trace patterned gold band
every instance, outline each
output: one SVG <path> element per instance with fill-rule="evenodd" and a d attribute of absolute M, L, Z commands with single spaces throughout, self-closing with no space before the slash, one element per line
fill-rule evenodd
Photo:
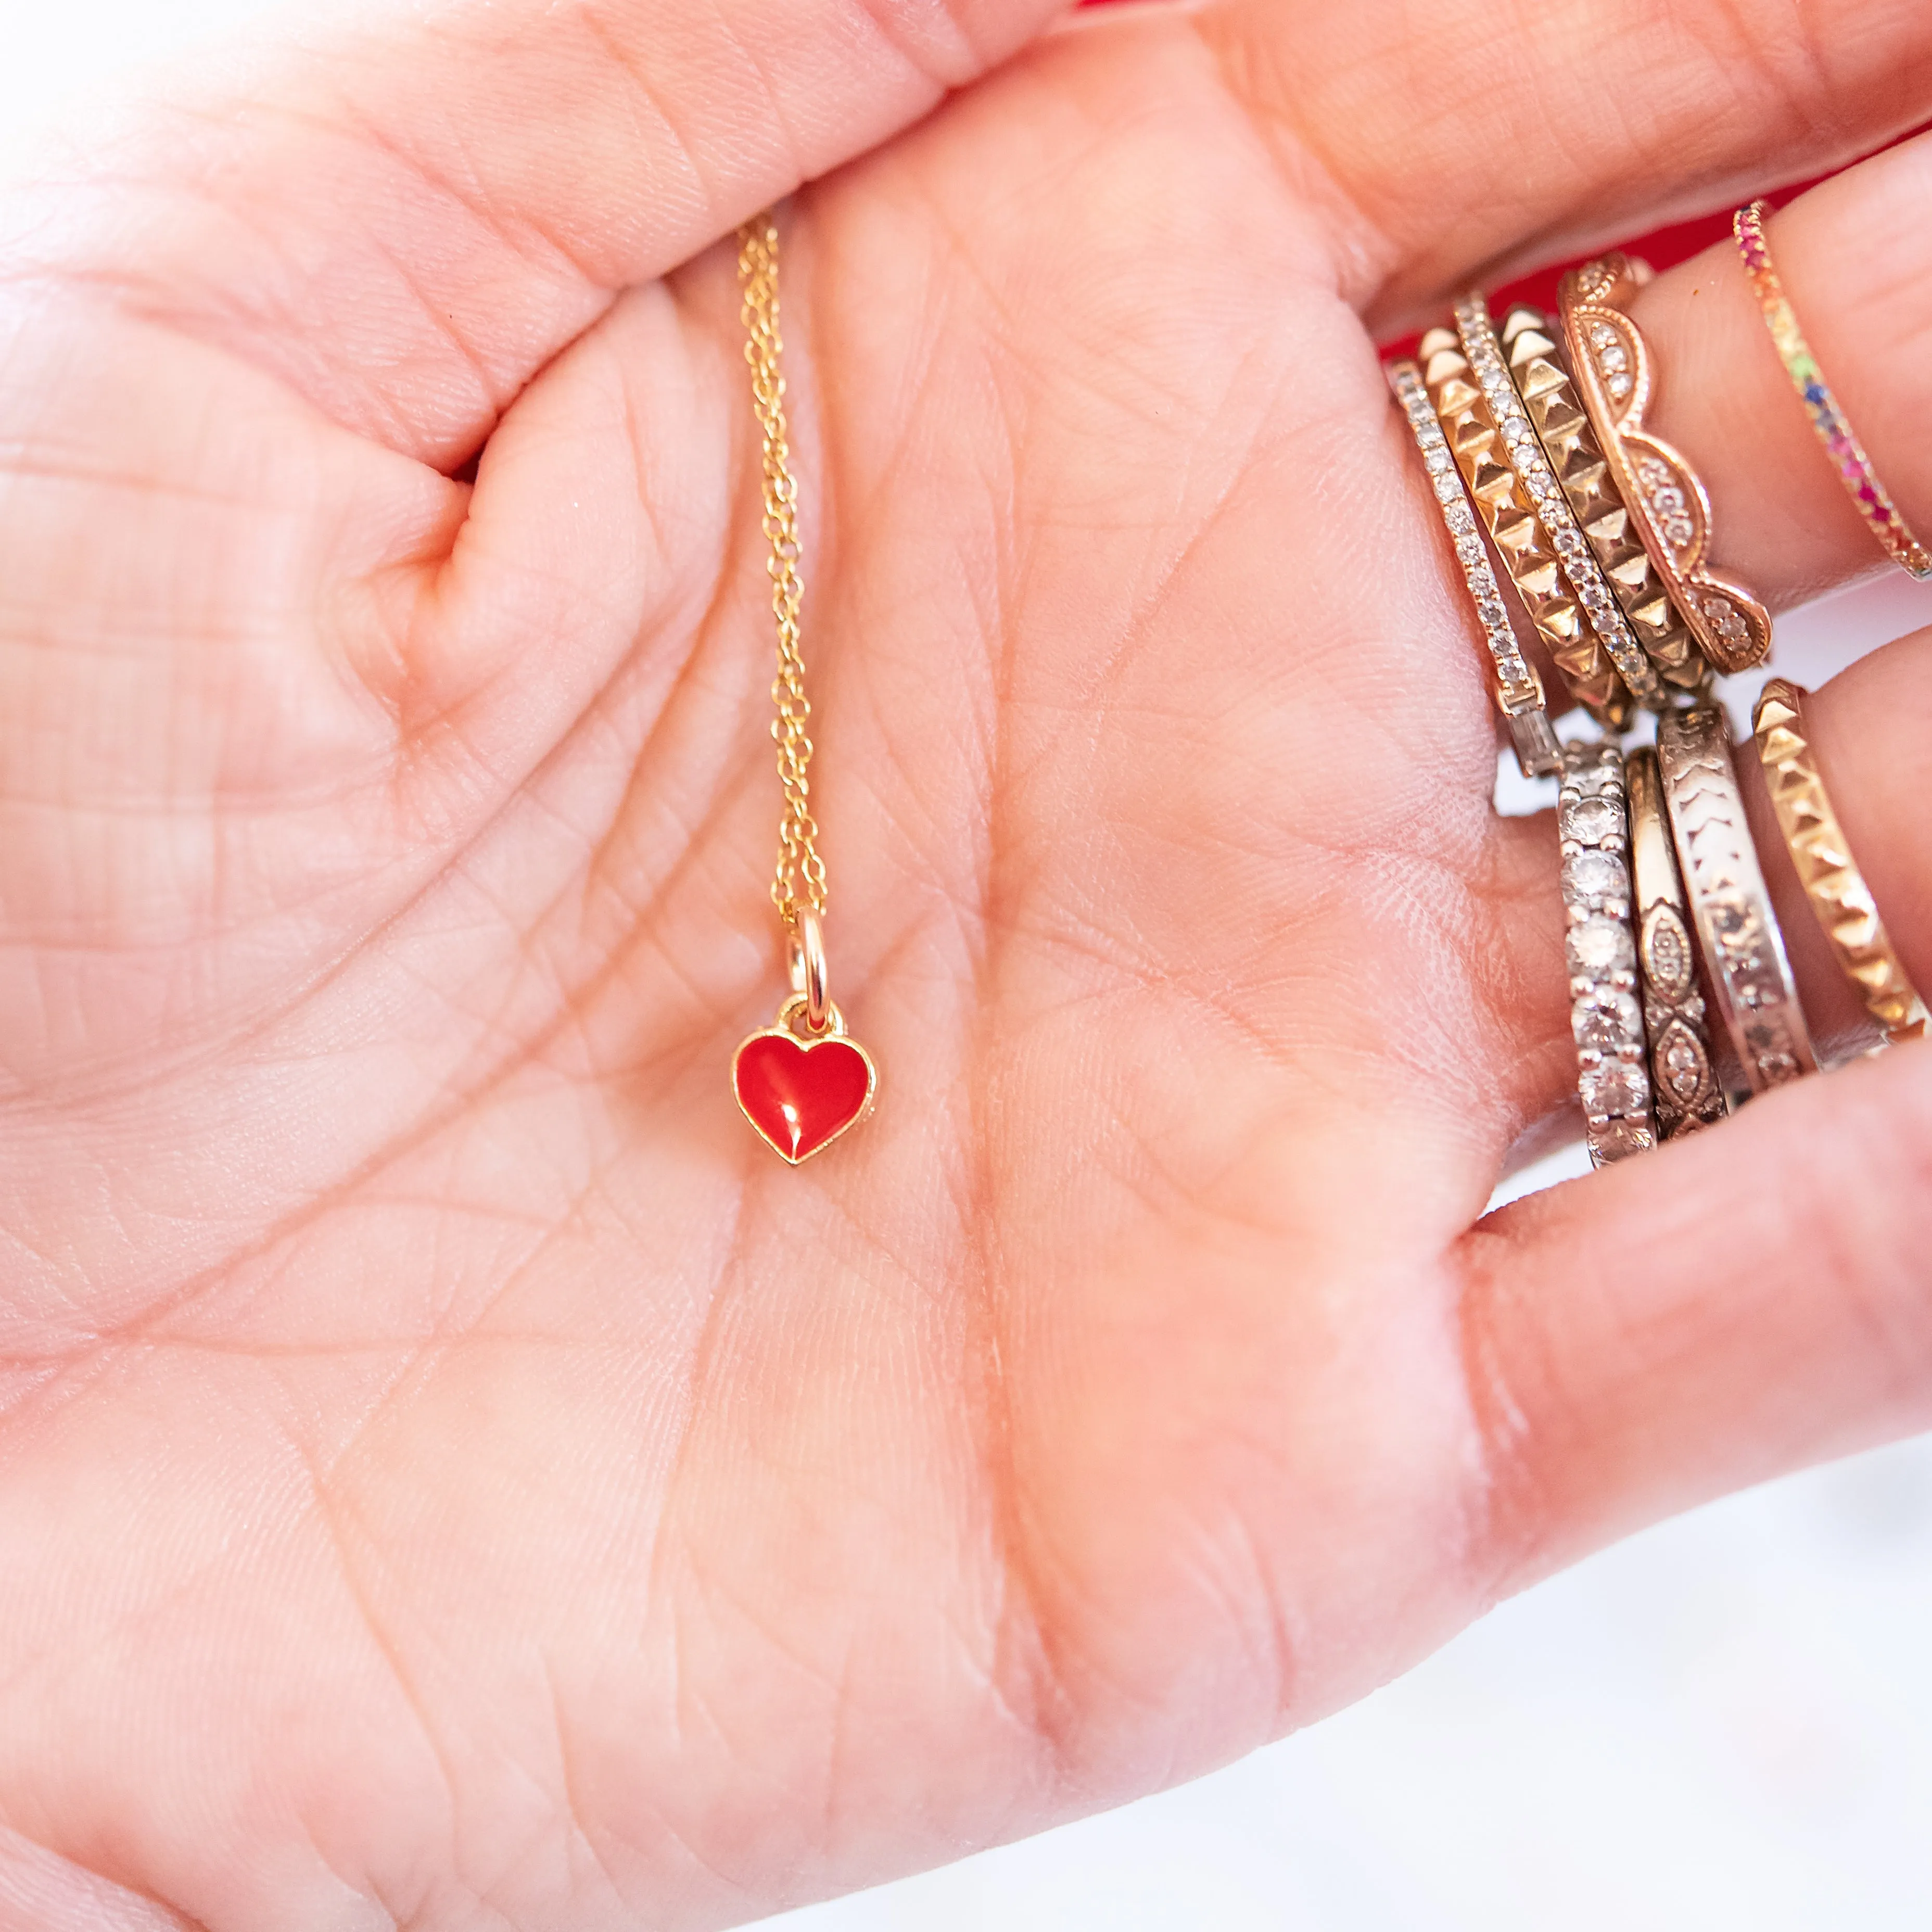
<path fill-rule="evenodd" d="M 1838 821 L 1804 727 L 1803 690 L 1784 679 L 1768 682 L 1759 700 L 1754 720 L 1758 753 L 1774 809 L 1807 898 L 1840 964 L 1872 1017 L 1892 1044 L 1924 1036 L 1928 1012 L 1890 940 Z"/>
<path fill-rule="evenodd" d="M 1646 552 L 1711 665 L 1721 674 L 1732 674 L 1762 663 L 1771 649 L 1770 616 L 1742 584 L 1707 567 L 1712 520 L 1708 500 L 1700 481 L 1679 452 L 1643 428 L 1655 377 L 1647 344 L 1624 308 L 1646 274 L 1618 254 L 1566 274 L 1562 286 L 1562 322 L 1568 352 L 1592 428 Z"/>
<path fill-rule="evenodd" d="M 1658 1132 L 1664 1140 L 1690 1133 L 1724 1118 L 1726 1105 L 1714 1067 L 1705 1002 L 1699 989 L 1691 914 L 1672 846 L 1655 753 L 1647 747 L 1632 750 L 1626 759 L 1634 916 Z"/>
<path fill-rule="evenodd" d="M 1724 713 L 1713 707 L 1668 713 L 1659 722 L 1656 756 L 1675 847 L 1714 998 L 1752 1091 L 1761 1092 L 1815 1070 L 1815 1059 L 1773 906 L 1756 854 L 1736 775 Z"/>

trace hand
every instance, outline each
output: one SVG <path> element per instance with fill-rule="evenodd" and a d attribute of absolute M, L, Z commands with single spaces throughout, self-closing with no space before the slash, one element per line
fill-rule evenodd
<path fill-rule="evenodd" d="M 1644 0 L 1555 13 L 1242 1 L 1086 17 L 836 174 L 1040 26 L 1045 0 L 702 9 L 670 0 L 458 4 L 328 41 L 228 98 L 169 108 L 16 208 L 0 374 L 0 1894 L 18 1925 L 320 1928 L 716 1926 L 946 1857 L 1196 1772 L 1361 1694 L 1533 1576 L 1662 1512 L 1932 1416 L 1932 1090 L 1919 1048 L 1774 1094 L 1720 1130 L 1478 1223 L 1511 1148 L 1573 1095 L 1551 827 L 1493 816 L 1494 724 L 1472 621 L 1371 345 L 1466 281 L 1845 158 L 1932 106 L 1932 17 L 1906 0 L 1790 9 L 1744 0 L 1696 29 Z M 766 880 L 776 818 L 752 426 L 728 236 L 736 220 L 814 177 L 783 218 L 835 995 L 881 1063 L 881 1106 L 862 1132 L 796 1172 L 754 1142 L 729 1098 L 729 1054 L 782 988 Z M 1732 269 L 1696 264 L 1648 292 L 1676 433 L 1710 478 L 1734 562 L 1786 598 L 1876 560 L 1816 454 Z M 1894 495 L 1932 525 L 1927 368 L 1909 330 L 1932 278 L 1922 144 L 1786 218 L 1786 276 Z M 1918 640 L 1820 696 L 1818 725 L 1842 813 L 1920 983 L 1932 983 L 1932 889 L 1921 811 L 1932 646 Z"/>

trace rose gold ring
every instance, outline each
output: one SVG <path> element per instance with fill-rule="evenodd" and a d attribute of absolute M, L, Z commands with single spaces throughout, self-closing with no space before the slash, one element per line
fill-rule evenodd
<path fill-rule="evenodd" d="M 1654 383 L 1653 361 L 1644 338 L 1624 308 L 1648 274 L 1619 254 L 1567 273 L 1561 286 L 1562 324 L 1568 352 L 1592 428 L 1637 532 L 1670 596 L 1712 668 L 1729 675 L 1763 662 L 1772 642 L 1769 614 L 1755 596 L 1739 582 L 1707 567 L 1712 516 L 1704 486 L 1681 452 L 1643 428 Z"/>

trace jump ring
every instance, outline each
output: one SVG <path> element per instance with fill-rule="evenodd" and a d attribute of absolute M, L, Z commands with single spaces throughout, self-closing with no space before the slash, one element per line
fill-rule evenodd
<path fill-rule="evenodd" d="M 808 902 L 796 905 L 788 931 L 788 969 L 794 994 L 803 996 L 807 1027 L 814 1034 L 824 1032 L 828 1023 L 830 1006 L 828 989 L 828 971 L 820 917 Z"/>

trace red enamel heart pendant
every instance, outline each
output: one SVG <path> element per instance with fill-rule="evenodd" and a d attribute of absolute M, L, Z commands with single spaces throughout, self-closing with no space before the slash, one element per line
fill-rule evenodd
<path fill-rule="evenodd" d="M 796 1166 L 829 1144 L 867 1116 L 873 1103 L 877 1084 L 877 1069 L 866 1048 L 845 1035 L 836 1007 L 831 1008 L 827 1031 L 814 1036 L 793 1030 L 805 1002 L 796 996 L 785 1003 L 774 1026 L 751 1034 L 737 1048 L 733 1066 L 734 1089 L 740 1109 L 762 1138 L 789 1163 Z"/>

